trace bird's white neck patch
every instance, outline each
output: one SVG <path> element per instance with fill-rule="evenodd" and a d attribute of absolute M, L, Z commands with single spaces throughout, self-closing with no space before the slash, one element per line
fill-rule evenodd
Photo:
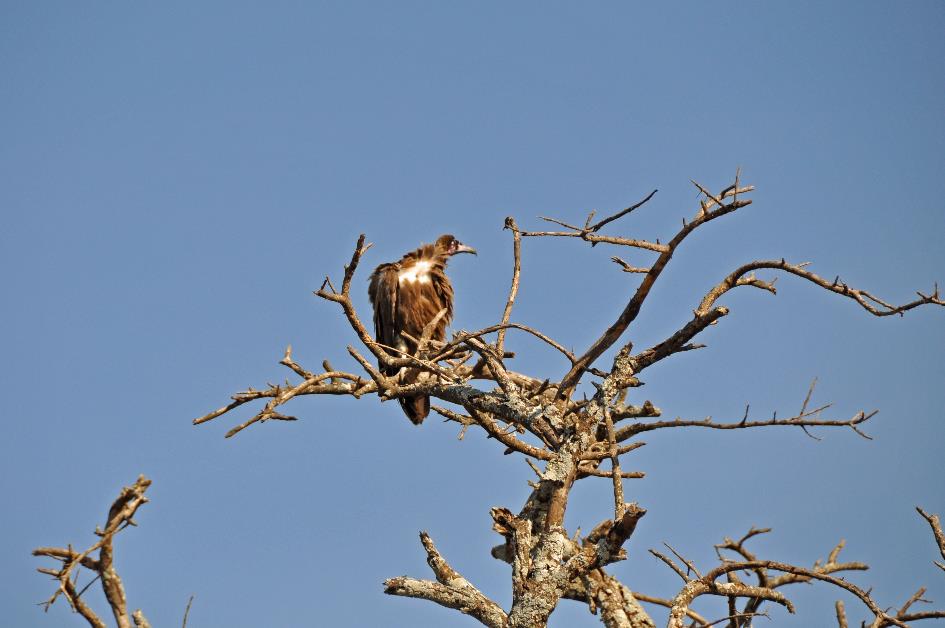
<path fill-rule="evenodd" d="M 401 285 L 406 282 L 413 283 L 430 283 L 430 277 L 431 261 L 420 260 L 411 266 L 402 270 L 398 274 L 398 281 Z"/>

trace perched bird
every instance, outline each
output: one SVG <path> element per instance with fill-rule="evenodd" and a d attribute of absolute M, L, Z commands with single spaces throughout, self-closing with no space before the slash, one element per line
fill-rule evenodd
<path fill-rule="evenodd" d="M 475 249 L 463 244 L 451 234 L 441 235 L 434 244 L 425 244 L 403 256 L 398 262 L 380 264 L 370 276 L 369 295 L 374 311 L 375 334 L 377 342 L 408 354 L 414 354 L 425 327 L 445 308 L 445 313 L 435 324 L 430 339 L 437 341 L 445 341 L 445 331 L 453 316 L 453 289 L 444 271 L 450 257 L 459 253 L 476 253 Z M 430 412 L 430 399 L 425 395 L 398 398 L 404 412 L 413 423 L 419 425 Z M 417 369 L 399 369 L 380 365 L 381 371 L 389 377 L 401 372 L 401 384 L 415 383 L 420 377 Z M 403 357 L 394 351 L 394 357 Z"/>

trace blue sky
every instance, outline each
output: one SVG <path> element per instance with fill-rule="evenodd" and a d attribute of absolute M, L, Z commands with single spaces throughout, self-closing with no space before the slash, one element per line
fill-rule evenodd
<path fill-rule="evenodd" d="M 39 545 L 87 545 L 119 488 L 143 472 L 155 481 L 136 528 L 122 533 L 116 549 L 131 606 L 143 608 L 154 625 L 176 625 L 192 593 L 191 626 L 470 626 L 475 621 L 425 602 L 384 597 L 380 581 L 396 574 L 430 577 L 416 534 L 426 528 L 455 568 L 504 606 L 511 600 L 508 567 L 492 559 L 491 506 L 521 507 L 532 471 L 475 432 L 458 442 L 455 427 L 431 420 L 416 430 L 393 404 L 367 399 L 301 399 L 289 408 L 301 421 L 257 426 L 227 441 L 222 434 L 246 413 L 195 428 L 190 420 L 222 404 L 237 390 L 286 377 L 278 362 L 290 342 L 302 364 L 354 367 L 344 348 L 355 340 L 334 307 L 311 296 L 326 274 L 337 277 L 361 231 L 374 243 L 355 282 L 357 304 L 367 318 L 366 271 L 448 231 L 479 248 L 479 257 L 457 259 L 450 270 L 457 293 L 455 329 L 481 328 L 499 319 L 510 275 L 511 248 L 503 217 L 537 228 L 539 214 L 580 221 L 589 210 L 614 211 L 660 189 L 652 202 L 610 233 L 664 240 L 698 207 L 690 178 L 719 190 L 742 168 L 742 181 L 756 185 L 753 205 L 696 233 L 677 256 L 626 338 L 646 347 L 683 325 L 707 288 L 744 261 L 782 256 L 899 302 L 945 278 L 945 38 L 945 8 L 939 2 L 749 3 L 421 3 L 5 3 L 0 4 L 0 262 L 5 270 L 0 373 L 6 404 L 0 451 L 0 492 L 6 505 L 0 545 L 7 577 L 0 599 L 10 626 L 82 625 L 60 602 L 46 616 L 34 605 L 53 591 L 28 551 Z M 944 310 L 925 309 L 882 321 L 823 291 L 785 276 L 777 297 L 751 290 L 724 298 L 733 313 L 701 339 L 710 346 L 649 370 L 636 400 L 650 399 L 670 417 L 740 417 L 747 402 L 758 417 L 796 412 L 813 377 L 838 418 L 878 408 L 867 442 L 846 429 L 811 440 L 796 430 L 654 433 L 623 465 L 649 474 L 625 490 L 650 511 L 629 543 L 630 560 L 612 569 L 633 588 L 669 598 L 679 587 L 674 575 L 644 550 L 668 542 L 702 566 L 713 563 L 712 545 L 757 525 L 776 529 L 755 546 L 764 557 L 810 564 L 845 537 L 847 558 L 871 563 L 872 571 L 852 576 L 884 605 L 900 604 L 922 584 L 942 607 L 945 594 L 927 526 L 912 510 L 916 504 L 945 515 Z M 557 240 L 525 241 L 521 295 L 513 317 L 581 351 L 618 315 L 636 282 L 608 260 L 615 253 L 643 266 L 648 255 Z M 853 621 L 866 617 L 856 603 L 823 586 L 793 590 L 799 616 L 772 609 L 773 626 L 830 625 L 834 598 L 844 598 Z M 574 491 L 566 523 L 588 529 L 608 515 L 609 485 L 586 480 Z M 509 335 L 517 370 L 560 378 L 563 362 L 526 337 Z M 599 626 L 585 608 L 563 601 L 551 626 Z M 706 604 L 706 616 L 722 617 L 722 605 Z"/>

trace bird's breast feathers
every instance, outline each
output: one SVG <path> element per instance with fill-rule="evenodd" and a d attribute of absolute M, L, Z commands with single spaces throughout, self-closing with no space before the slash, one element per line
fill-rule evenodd
<path fill-rule="evenodd" d="M 419 283 L 423 284 L 431 282 L 430 273 L 432 266 L 432 262 L 425 260 L 419 260 L 414 263 L 402 269 L 398 272 L 398 282 L 401 286 L 406 283 Z"/>

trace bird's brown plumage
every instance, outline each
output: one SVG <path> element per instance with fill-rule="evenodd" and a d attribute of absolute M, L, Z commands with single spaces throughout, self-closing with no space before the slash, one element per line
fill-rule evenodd
<path fill-rule="evenodd" d="M 447 310 L 432 329 L 431 340 L 445 341 L 445 331 L 453 316 L 453 289 L 444 271 L 451 255 L 464 252 L 475 253 L 474 249 L 464 245 L 449 234 L 439 237 L 434 244 L 426 244 L 405 255 L 397 262 L 380 264 L 370 276 L 369 295 L 373 307 L 376 340 L 381 344 L 409 354 L 414 354 L 418 348 L 414 339 L 421 339 L 424 329 L 443 309 Z M 430 403 L 428 395 L 401 397 L 399 401 L 405 413 L 414 424 L 420 424 L 429 413 Z M 402 369 L 401 384 L 415 383 L 420 378 L 418 369 Z M 396 375 L 399 369 L 380 365 L 382 372 L 388 376 Z M 398 352 L 390 352 L 396 357 L 402 357 Z"/>

